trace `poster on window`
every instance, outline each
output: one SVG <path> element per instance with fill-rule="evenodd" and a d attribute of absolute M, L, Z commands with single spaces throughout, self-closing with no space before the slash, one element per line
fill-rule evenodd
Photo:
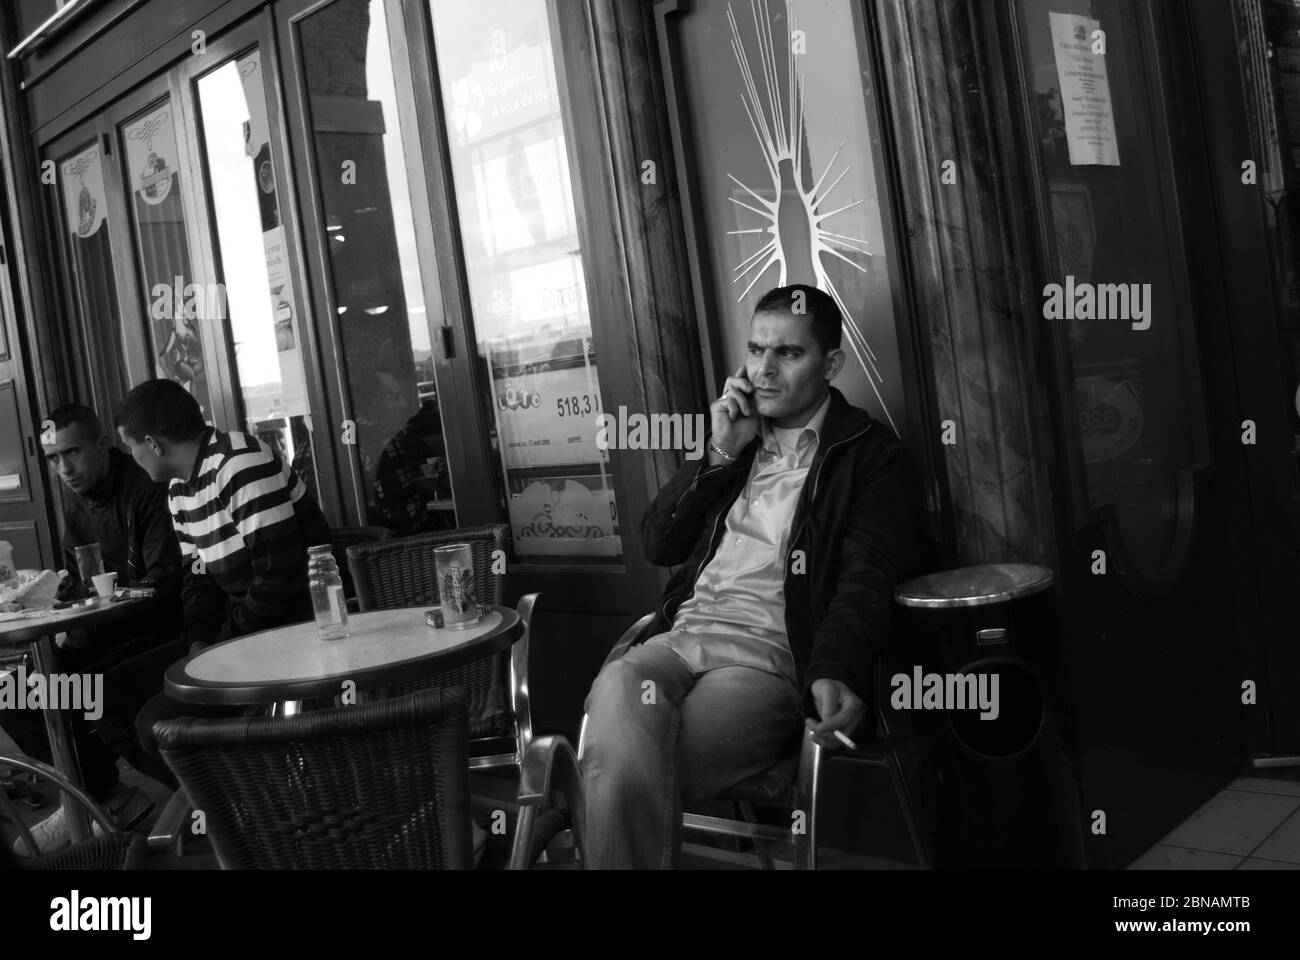
<path fill-rule="evenodd" d="M 1051 12 L 1049 16 L 1060 92 L 1065 121 L 1070 164 L 1120 166 L 1112 101 L 1104 53 L 1094 53 L 1095 34 L 1101 30 L 1100 21 L 1084 16 Z"/>
<path fill-rule="evenodd" d="M 493 0 L 500 7 L 502 25 L 488 34 L 486 48 L 451 51 L 440 57 L 447 75 L 460 77 L 452 86 L 452 127 L 457 145 L 465 145 L 493 138 L 513 129 L 528 127 L 541 119 L 559 113 L 557 88 L 548 50 L 536 42 L 548 34 L 544 23 L 545 7 L 511 5 L 507 0 Z M 465 63 L 462 58 L 473 58 L 471 63 Z"/>
<path fill-rule="evenodd" d="M 99 230 L 105 220 L 107 207 L 100 148 L 97 143 L 62 163 L 61 175 L 64 197 L 64 206 L 70 232 L 74 236 L 84 239 L 91 237 Z"/>
<path fill-rule="evenodd" d="M 173 190 L 176 171 L 174 153 L 176 141 L 172 106 L 168 103 L 128 125 L 125 132 L 128 174 L 133 191 L 147 204 L 155 207 L 165 202 Z"/>
<path fill-rule="evenodd" d="M 609 456 L 596 446 L 597 418 L 601 412 L 596 367 L 589 354 L 589 336 L 576 336 L 560 339 L 538 339 L 530 335 L 502 341 L 491 353 L 492 386 L 504 466 L 509 469 L 600 463 Z"/>
<path fill-rule="evenodd" d="M 280 398 L 284 408 L 275 410 L 278 414 L 288 416 L 306 416 L 309 412 L 294 304 L 296 300 L 283 226 L 277 226 L 263 233 L 264 252 L 274 320 L 274 334 L 281 381 Z"/>
<path fill-rule="evenodd" d="M 616 557 L 621 554 L 621 539 L 617 533 L 617 519 L 614 495 L 606 475 L 575 471 L 569 476 L 538 478 L 511 477 L 509 481 L 509 512 L 516 553 L 520 556 L 580 556 Z"/>

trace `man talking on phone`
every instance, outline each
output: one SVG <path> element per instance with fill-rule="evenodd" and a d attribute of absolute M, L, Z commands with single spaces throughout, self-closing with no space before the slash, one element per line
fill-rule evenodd
<path fill-rule="evenodd" d="M 586 864 L 590 868 L 671 868 L 678 861 L 682 810 L 717 798 L 743 779 L 763 772 L 799 748 L 799 736 L 809 736 L 826 749 L 837 750 L 857 732 L 871 738 L 873 723 L 868 707 L 875 657 L 889 645 L 893 587 L 910 570 L 916 550 L 913 476 L 907 452 L 894 434 L 830 385 L 846 361 L 841 345 L 842 316 L 834 300 L 816 287 L 796 285 L 774 289 L 759 299 L 750 327 L 746 364 L 727 379 L 723 393 L 710 407 L 711 429 L 706 458 L 687 462 L 658 494 L 642 521 L 643 543 L 652 563 L 675 567 L 653 624 L 627 648 L 613 650 L 589 692 L 584 759 Z"/>

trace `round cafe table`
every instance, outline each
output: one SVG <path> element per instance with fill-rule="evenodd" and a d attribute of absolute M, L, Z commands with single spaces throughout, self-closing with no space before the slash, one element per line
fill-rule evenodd
<path fill-rule="evenodd" d="M 350 680 L 357 690 L 412 680 L 493 655 L 511 646 L 524 630 L 517 611 L 504 606 L 493 606 L 479 623 L 464 629 L 435 628 L 425 623 L 426 606 L 358 613 L 349 616 L 350 637 L 341 641 L 321 641 L 314 622 L 310 621 L 239 637 L 205 649 L 171 666 L 165 676 L 165 690 L 172 698 L 191 703 L 228 706 L 292 702 L 339 695 Z"/>
<path fill-rule="evenodd" d="M 31 645 L 34 672 L 47 676 L 58 670 L 53 640 L 58 633 L 95 626 L 133 616 L 143 600 L 114 601 L 110 598 L 95 598 L 58 610 L 24 611 L 16 615 L 4 615 L 0 622 L 0 646 Z M 49 740 L 54 768 L 75 786 L 82 789 L 83 783 L 72 745 L 72 735 L 68 711 L 46 708 L 42 712 Z M 72 840 L 78 842 L 88 839 L 90 835 L 82 809 L 73 798 L 64 794 L 62 801 Z"/>

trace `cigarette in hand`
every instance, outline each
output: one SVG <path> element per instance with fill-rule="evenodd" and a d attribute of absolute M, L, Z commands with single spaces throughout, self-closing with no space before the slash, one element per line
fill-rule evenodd
<path fill-rule="evenodd" d="M 857 750 L 857 747 L 853 740 L 852 740 L 841 731 L 837 730 L 834 731 L 834 735 L 839 741 L 852 750 Z"/>

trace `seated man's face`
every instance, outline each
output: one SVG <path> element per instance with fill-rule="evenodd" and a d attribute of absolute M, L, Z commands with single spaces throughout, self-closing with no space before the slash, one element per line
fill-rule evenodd
<path fill-rule="evenodd" d="M 53 444 L 43 444 L 44 454 L 47 462 L 67 488 L 78 495 L 93 489 L 109 470 L 108 437 L 92 438 L 84 427 L 75 423 L 55 432 Z"/>
<path fill-rule="evenodd" d="M 133 459 L 149 476 L 152 481 L 156 483 L 167 482 L 170 478 L 161 457 L 147 438 L 143 438 L 138 440 L 128 435 L 123 427 L 117 427 L 118 436 L 127 447 Z"/>
<path fill-rule="evenodd" d="M 797 316 L 783 312 L 764 312 L 755 315 L 751 323 L 746 365 L 748 377 L 755 388 L 754 396 L 759 414 L 781 427 L 802 426 L 823 401 L 827 382 L 837 374 L 844 354 L 839 350 L 824 352 L 814 337 L 811 320 L 805 315 Z"/>

